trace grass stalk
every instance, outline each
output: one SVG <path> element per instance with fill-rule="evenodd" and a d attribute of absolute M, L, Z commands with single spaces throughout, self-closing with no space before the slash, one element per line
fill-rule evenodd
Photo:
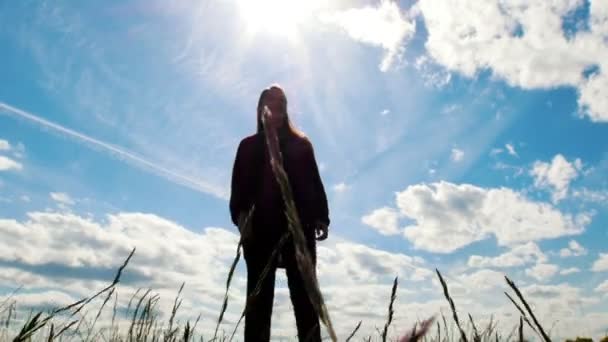
<path fill-rule="evenodd" d="M 508 285 L 513 289 L 517 296 L 519 298 L 530 315 L 542 337 L 545 342 L 550 342 L 551 340 L 547 334 L 545 332 L 543 328 L 536 317 L 525 299 L 518 288 L 513 281 L 506 276 L 505 275 L 505 279 Z"/>
<path fill-rule="evenodd" d="M 453 314 L 453 318 L 460 332 L 461 338 L 462 341 L 467 342 L 468 340 L 465 333 L 460 324 L 455 306 L 453 301 L 449 294 L 448 288 L 446 283 L 438 269 L 436 269 L 436 272 L 438 276 L 442 286 L 445 298 L 446 298 L 449 304 Z"/>

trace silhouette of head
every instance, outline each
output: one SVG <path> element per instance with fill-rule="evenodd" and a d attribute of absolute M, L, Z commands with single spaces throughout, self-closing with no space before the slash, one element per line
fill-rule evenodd
<path fill-rule="evenodd" d="M 266 105 L 273 115 L 269 118 L 271 121 L 270 123 L 277 129 L 281 130 L 290 126 L 287 110 L 287 99 L 283 90 L 278 84 L 274 84 L 263 90 L 258 101 L 257 111 L 258 131 L 263 131 L 262 119 L 263 109 Z"/>

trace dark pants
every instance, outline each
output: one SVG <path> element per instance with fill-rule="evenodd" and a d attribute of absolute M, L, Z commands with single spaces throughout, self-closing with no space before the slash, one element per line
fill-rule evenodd
<path fill-rule="evenodd" d="M 258 296 L 251 296 L 271 256 L 278 239 L 272 239 L 273 241 L 256 242 L 254 237 L 250 242 L 244 244 L 244 252 L 248 273 L 247 288 L 248 300 L 245 321 L 245 342 L 265 342 L 270 340 L 272 307 L 274 295 L 275 277 L 277 266 L 277 258 L 275 257 L 266 276 L 262 281 Z M 299 341 L 321 342 L 319 317 L 310 301 L 305 289 L 301 274 L 298 269 L 292 240 L 288 239 L 283 247 L 283 263 L 286 271 L 292 304 L 294 309 Z M 315 241 L 309 238 L 308 247 L 316 270 L 316 260 Z"/>

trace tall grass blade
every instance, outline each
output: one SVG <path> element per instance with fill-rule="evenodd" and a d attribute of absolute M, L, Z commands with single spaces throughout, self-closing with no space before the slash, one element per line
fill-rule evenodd
<path fill-rule="evenodd" d="M 474 333 L 473 340 L 475 342 L 481 342 L 481 336 L 480 336 L 476 326 L 472 317 L 470 313 L 468 315 L 470 321 L 472 325 L 473 333 Z"/>
<path fill-rule="evenodd" d="M 346 342 L 349 342 L 354 336 L 360 328 L 362 324 L 362 321 L 359 321 L 357 325 L 348 337 L 347 336 Z"/>
<path fill-rule="evenodd" d="M 527 302 L 513 281 L 506 276 L 505 275 L 505 279 L 507 283 L 514 291 L 523 304 L 526 309 L 532 318 L 540 333 L 545 342 L 550 342 L 551 340 L 547 334 L 545 332 L 543 328 L 537 319 Z"/>
<path fill-rule="evenodd" d="M 388 329 L 391 323 L 392 323 L 394 312 L 394 308 L 393 308 L 396 297 L 396 292 L 398 285 L 398 277 L 395 277 L 392 288 L 390 300 L 389 304 L 387 321 L 382 332 L 381 337 L 383 342 L 386 342 L 387 335 L 388 333 Z"/>
<path fill-rule="evenodd" d="M 220 313 L 214 333 L 213 341 L 217 338 L 217 333 L 220 325 L 222 321 L 228 305 L 228 295 L 230 287 L 234 272 L 239 261 L 241 256 L 241 248 L 243 243 L 243 239 L 250 233 L 251 220 L 255 209 L 255 204 L 250 209 L 243 221 L 244 222 L 239 222 L 239 230 L 241 233 L 239 242 L 237 246 L 236 253 L 235 257 L 229 270 L 228 276 L 227 278 L 224 299 Z"/>
<path fill-rule="evenodd" d="M 449 304 L 453 314 L 453 318 L 460 332 L 461 338 L 462 341 L 466 342 L 468 341 L 465 333 L 461 326 L 458 318 L 456 309 L 453 301 L 449 294 L 447 285 L 438 269 L 436 269 L 436 272 L 438 276 L 442 286 L 444 294 Z"/>
<path fill-rule="evenodd" d="M 504 293 L 515 307 L 517 308 L 520 313 L 520 316 L 527 325 L 542 338 L 542 337 L 536 328 L 529 320 L 526 314 L 518 303 L 506 292 L 504 292 Z"/>
<path fill-rule="evenodd" d="M 523 320 L 521 315 L 519 321 L 518 335 L 519 337 L 519 342 L 524 342 L 523 324 Z"/>

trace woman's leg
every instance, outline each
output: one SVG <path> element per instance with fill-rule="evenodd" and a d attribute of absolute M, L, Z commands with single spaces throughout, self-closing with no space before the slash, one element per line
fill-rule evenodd
<path fill-rule="evenodd" d="M 271 322 L 274 292 L 276 267 L 276 261 L 272 261 L 267 274 L 261 281 L 258 294 L 254 294 L 255 289 L 263 275 L 263 271 L 267 264 L 270 258 L 270 253 L 266 253 L 266 248 L 261 247 L 252 251 L 250 247 L 246 254 L 246 259 L 248 276 L 247 281 L 247 297 L 245 323 L 245 342 L 266 342 L 270 340 Z"/>
<path fill-rule="evenodd" d="M 285 256 L 285 265 L 292 304 L 294 308 L 299 341 L 316 342 L 321 342 L 321 337 L 319 321 L 319 316 L 311 302 L 305 288 L 303 279 L 298 267 L 293 248 L 293 242 L 289 241 Z M 309 249 L 312 260 L 312 270 L 316 273 L 316 252 L 313 240 L 312 245 L 309 241 Z"/>

